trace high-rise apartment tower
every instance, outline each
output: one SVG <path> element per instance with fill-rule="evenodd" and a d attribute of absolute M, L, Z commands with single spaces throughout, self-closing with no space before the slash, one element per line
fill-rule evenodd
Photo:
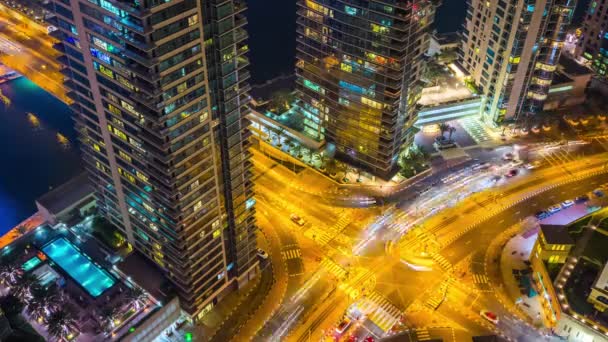
<path fill-rule="evenodd" d="M 483 118 L 489 123 L 499 123 L 525 117 L 541 110 L 548 93 L 558 62 L 566 33 L 566 26 L 570 23 L 576 2 L 572 0 L 469 0 L 465 23 L 462 35 L 463 39 L 461 57 L 463 66 L 471 76 L 473 82 L 484 97 L 482 112 Z"/>
<path fill-rule="evenodd" d="M 65 67 L 62 71 L 75 119 L 85 166 L 97 190 L 98 205 L 106 218 L 123 231 L 132 245 L 158 265 L 175 286 L 184 310 L 195 316 L 206 313 L 222 294 L 253 277 L 257 271 L 254 214 L 246 122 L 248 74 L 243 68 L 248 66 L 244 10 L 244 2 L 231 0 L 177 0 L 169 1 L 147 0 L 120 1 L 114 0 L 57 0 L 52 3 L 56 16 L 52 22 L 60 29 L 53 34 L 62 42 L 55 46 L 64 54 L 59 60 Z"/>
<path fill-rule="evenodd" d="M 422 55 L 427 50 L 430 37 L 428 30 L 433 20 L 437 1 L 421 0 L 406 1 L 394 0 L 298 0 L 297 39 L 297 87 L 300 110 L 304 113 L 306 128 L 336 147 L 338 155 L 382 177 L 388 178 L 395 172 L 398 155 L 403 146 L 412 142 L 415 131 L 413 125 L 417 118 L 416 103 L 421 93 L 420 77 L 422 70 Z"/>
<path fill-rule="evenodd" d="M 577 57 L 581 57 L 589 62 L 598 75 L 604 76 L 608 75 L 607 69 L 608 65 L 608 1 L 604 0 L 594 0 L 589 2 L 585 17 L 582 23 L 581 33 L 576 50 Z"/>

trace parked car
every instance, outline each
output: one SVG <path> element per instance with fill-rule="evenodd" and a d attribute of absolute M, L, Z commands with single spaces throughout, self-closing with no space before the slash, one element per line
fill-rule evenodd
<path fill-rule="evenodd" d="M 485 319 L 495 324 L 497 324 L 499 321 L 498 316 L 492 312 L 486 310 L 482 310 L 480 313 L 481 316 Z"/>
<path fill-rule="evenodd" d="M 587 195 L 583 195 L 576 197 L 574 200 L 574 202 L 578 204 L 587 202 L 588 200 L 589 202 L 589 196 Z"/>
<path fill-rule="evenodd" d="M 540 211 L 535 214 L 535 217 L 540 220 L 541 220 L 549 216 L 549 214 L 548 212 L 543 210 L 544 211 Z"/>
<path fill-rule="evenodd" d="M 550 207 L 546 210 L 551 214 L 552 214 L 557 212 L 561 210 L 561 207 L 557 205 L 555 205 Z"/>
<path fill-rule="evenodd" d="M 602 197 L 604 196 L 604 192 L 602 190 L 598 189 L 597 189 L 592 192 L 596 197 Z"/>
<path fill-rule="evenodd" d="M 339 334 L 342 334 L 347 331 L 350 326 L 352 322 L 350 318 L 348 317 L 344 317 L 344 318 L 339 324 L 336 328 L 336 332 Z"/>
<path fill-rule="evenodd" d="M 260 258 L 265 260 L 268 259 L 269 256 L 268 253 L 263 250 L 259 248 L 257 250 L 257 254 Z"/>
<path fill-rule="evenodd" d="M 292 221 L 300 226 L 304 226 L 306 222 L 304 219 L 299 216 L 295 214 L 291 214 L 290 217 L 290 218 Z"/>
<path fill-rule="evenodd" d="M 563 208 L 567 208 L 575 204 L 573 200 L 567 200 L 563 202 L 562 201 L 561 206 Z"/>

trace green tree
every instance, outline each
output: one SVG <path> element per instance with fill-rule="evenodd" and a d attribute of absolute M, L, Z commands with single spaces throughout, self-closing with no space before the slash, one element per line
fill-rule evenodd
<path fill-rule="evenodd" d="M 14 294 L 10 293 L 0 298 L 0 307 L 4 313 L 8 316 L 12 316 L 17 315 L 21 313 L 24 307 L 24 305 L 20 298 Z"/>
<path fill-rule="evenodd" d="M 31 293 L 31 299 L 28 301 L 26 309 L 29 315 L 37 319 L 41 318 L 45 319 L 50 315 L 52 311 L 60 309 L 64 303 L 60 291 L 56 285 L 53 285 L 49 287 L 37 286 L 33 286 L 30 291 Z"/>
<path fill-rule="evenodd" d="M 0 257 L 0 278 L 2 282 L 14 284 L 15 283 L 19 275 L 23 270 L 15 263 L 13 258 L 8 255 L 4 255 Z"/>
<path fill-rule="evenodd" d="M 444 137 L 445 132 L 449 130 L 450 126 L 446 123 L 442 123 L 438 125 L 441 133 L 441 136 Z"/>
<path fill-rule="evenodd" d="M 135 310 L 139 310 L 143 305 L 143 304 L 148 298 L 148 294 L 141 288 L 137 286 L 134 287 L 130 289 L 129 289 L 126 295 L 127 300 L 128 300 L 134 303 L 134 306 Z"/>
<path fill-rule="evenodd" d="M 270 110 L 275 113 L 278 114 L 282 113 L 290 109 L 291 105 L 295 98 L 294 94 L 290 91 L 286 89 L 282 89 L 275 92 L 271 95 L 270 104 Z"/>
<path fill-rule="evenodd" d="M 69 307 L 64 307 L 60 309 L 51 313 L 47 320 L 47 330 L 49 334 L 53 336 L 59 340 L 64 339 L 75 329 L 76 323 L 76 318 L 73 310 Z"/>
<path fill-rule="evenodd" d="M 31 273 L 27 272 L 22 272 L 17 278 L 15 283 L 12 287 L 13 292 L 27 302 L 31 297 L 31 291 L 33 287 L 40 285 L 38 277 Z"/>

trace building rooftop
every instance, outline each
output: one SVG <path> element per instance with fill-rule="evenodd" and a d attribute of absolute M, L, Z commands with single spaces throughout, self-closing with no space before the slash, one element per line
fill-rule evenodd
<path fill-rule="evenodd" d="M 168 294 L 163 291 L 163 287 L 167 280 L 165 276 L 156 264 L 155 264 L 137 251 L 135 251 L 125 258 L 126 259 L 117 265 L 118 269 L 133 280 L 136 284 L 140 286 L 147 292 L 160 301 L 165 302 Z"/>
<path fill-rule="evenodd" d="M 578 63 L 574 60 L 562 54 L 559 60 L 559 64 L 562 70 L 565 74 L 573 76 L 577 76 L 588 75 L 594 73 L 590 69 Z"/>
<path fill-rule="evenodd" d="M 59 213 L 94 193 L 94 189 L 90 182 L 86 173 L 82 173 L 56 188 L 46 193 L 35 201 L 52 213 Z"/>
<path fill-rule="evenodd" d="M 546 242 L 550 244 L 568 244 L 572 245 L 576 242 L 572 238 L 568 232 L 567 226 L 559 225 L 549 225 L 541 224 L 540 227 L 541 230 Z"/>
<path fill-rule="evenodd" d="M 595 288 L 603 292 L 608 292 L 608 263 L 606 263 L 602 271 L 599 275 L 593 286 Z"/>
<path fill-rule="evenodd" d="M 460 39 L 459 33 L 455 32 L 449 32 L 447 33 L 435 33 L 434 32 L 433 37 L 438 43 L 442 45 L 449 44 L 459 43 Z"/>

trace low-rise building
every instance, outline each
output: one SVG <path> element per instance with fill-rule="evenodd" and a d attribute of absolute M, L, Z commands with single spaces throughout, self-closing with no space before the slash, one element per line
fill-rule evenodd
<path fill-rule="evenodd" d="M 574 241 L 568 232 L 567 226 L 555 225 L 547 225 L 541 224 L 537 240 L 534 247 L 534 252 L 531 256 L 531 258 L 536 258 L 549 263 L 564 263 L 575 243 Z"/>
<path fill-rule="evenodd" d="M 47 223 L 51 225 L 55 225 L 59 223 L 72 223 L 94 212 L 96 208 L 96 202 L 94 194 L 94 189 L 90 182 L 86 173 L 83 173 L 56 188 L 46 193 L 36 200 L 36 206 L 38 210 L 42 215 Z"/>
<path fill-rule="evenodd" d="M 598 311 L 603 312 L 608 308 L 608 262 L 604 266 L 602 271 L 599 275 L 594 283 L 592 288 L 587 300 L 595 307 Z"/>

